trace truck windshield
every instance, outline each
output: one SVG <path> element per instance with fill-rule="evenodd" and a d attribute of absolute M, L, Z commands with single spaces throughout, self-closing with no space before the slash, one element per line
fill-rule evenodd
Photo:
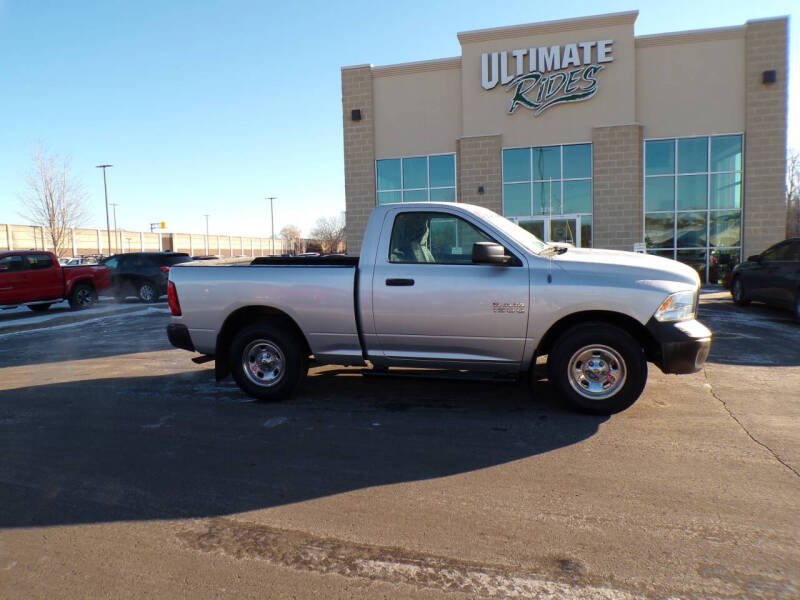
<path fill-rule="evenodd" d="M 510 238 L 521 245 L 534 254 L 538 254 L 549 246 L 547 244 L 528 231 L 507 219 L 488 209 L 478 208 L 476 211 L 478 215 L 490 223 Z"/>

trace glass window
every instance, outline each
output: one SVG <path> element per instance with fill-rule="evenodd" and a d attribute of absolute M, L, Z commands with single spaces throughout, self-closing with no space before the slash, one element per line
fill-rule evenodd
<path fill-rule="evenodd" d="M 503 151 L 503 182 L 524 182 L 531 181 L 531 148 L 523 148 L 521 149 L 512 149 Z"/>
<path fill-rule="evenodd" d="M 730 136 L 716 136 L 711 138 L 711 172 L 732 171 L 738 171 L 742 170 L 742 137 L 738 135 Z"/>
<path fill-rule="evenodd" d="M 740 173 L 728 173 L 724 174 L 711 174 L 711 196 L 710 209 L 737 208 L 741 208 L 742 177 Z"/>
<path fill-rule="evenodd" d="M 707 207 L 707 191 L 708 179 L 706 174 L 701 175 L 693 175 L 679 176 L 677 180 L 677 210 L 705 210 Z"/>
<path fill-rule="evenodd" d="M 707 171 L 708 167 L 708 137 L 692 138 L 678 140 L 678 173 L 703 173 Z"/>
<path fill-rule="evenodd" d="M 427 188 L 422 190 L 403 191 L 403 202 L 428 202 L 428 192 Z"/>
<path fill-rule="evenodd" d="M 703 249 L 677 250 L 677 254 L 676 259 L 681 262 L 687 264 L 697 270 L 701 278 L 701 282 L 705 280 L 706 262 L 706 255 L 707 251 L 704 247 Z"/>
<path fill-rule="evenodd" d="M 593 186 L 592 181 L 592 145 L 588 143 L 503 150 L 503 210 L 506 217 L 524 217 L 531 216 L 551 218 L 550 227 L 545 231 L 544 221 L 521 221 L 523 228 L 536 227 L 539 235 L 546 237 L 558 223 L 569 221 L 571 229 L 564 237 L 577 242 L 577 228 L 581 231 L 580 242 L 582 246 L 591 247 L 592 235 Z"/>
<path fill-rule="evenodd" d="M 533 148 L 533 160 L 534 180 L 557 180 L 561 179 L 561 149 L 558 145 L 549 147 Z"/>
<path fill-rule="evenodd" d="M 12 272 L 21 271 L 26 269 L 26 264 L 23 260 L 22 256 L 16 255 L 10 255 L 0 259 L 0 266 L 5 266 L 5 269 L 1 270 L 0 269 L 0 273 L 5 272 Z"/>
<path fill-rule="evenodd" d="M 589 248 L 592 247 L 592 215 L 583 215 L 580 217 L 581 239 L 581 247 L 585 247 Z"/>
<path fill-rule="evenodd" d="M 412 212 L 397 214 L 390 239 L 389 262 L 396 263 L 461 264 L 472 264 L 472 246 L 477 241 L 495 241 L 469 223 L 460 218 L 439 213 Z"/>
<path fill-rule="evenodd" d="M 531 183 L 525 183 L 523 184 L 506 184 L 503 186 L 504 190 L 504 216 L 525 216 L 531 214 Z"/>
<path fill-rule="evenodd" d="M 678 213 L 677 218 L 677 234 L 676 247 L 681 248 L 706 247 L 706 232 L 707 212 Z"/>
<path fill-rule="evenodd" d="M 764 251 L 761 256 L 765 260 L 770 261 L 787 260 L 788 255 L 791 248 L 790 244 L 786 242 L 782 242 L 775 245 Z"/>
<path fill-rule="evenodd" d="M 404 158 L 402 162 L 403 168 L 403 189 L 407 189 L 428 188 L 428 172 L 427 157 Z"/>
<path fill-rule="evenodd" d="M 579 213 L 592 213 L 592 185 L 591 180 L 578 180 L 576 181 L 564 181 L 564 208 L 563 212 L 566 214 Z"/>
<path fill-rule="evenodd" d="M 430 179 L 430 188 L 441 187 L 455 187 L 455 155 L 438 155 L 429 157 Z"/>
<path fill-rule="evenodd" d="M 402 193 L 399 191 L 393 191 L 389 192 L 377 192 L 377 202 L 379 205 L 389 203 L 398 203 L 402 202 Z"/>
<path fill-rule="evenodd" d="M 645 209 L 647 212 L 656 211 L 674 211 L 675 207 L 675 177 L 652 177 L 645 180 Z"/>
<path fill-rule="evenodd" d="M 29 268 L 33 270 L 41 270 L 50 268 L 54 265 L 50 255 L 44 254 L 36 254 L 34 255 L 26 255 L 26 259 L 28 263 Z"/>
<path fill-rule="evenodd" d="M 431 189 L 430 192 L 430 202 L 456 202 L 455 187 L 449 187 L 451 188 Z"/>
<path fill-rule="evenodd" d="M 741 262 L 740 248 L 732 249 L 710 249 L 708 253 L 708 281 L 711 283 L 723 284 L 726 280 L 727 275 L 737 263 Z"/>
<path fill-rule="evenodd" d="M 442 154 L 444 155 L 421 156 L 404 158 L 382 159 L 376 161 L 376 203 L 380 205 L 388 203 L 433 201 L 456 202 L 456 189 L 455 154 Z"/>
<path fill-rule="evenodd" d="M 589 178 L 592 176 L 592 169 L 591 144 L 579 144 L 577 145 L 568 145 L 563 147 L 563 161 L 564 179 Z"/>
<path fill-rule="evenodd" d="M 735 247 L 740 245 L 740 211 L 735 211 L 711 211 L 709 221 L 709 245 L 717 247 Z"/>
<path fill-rule="evenodd" d="M 377 160 L 377 188 L 379 191 L 386 190 L 394 190 L 401 189 L 401 163 L 400 159 L 391 159 L 387 160 Z"/>
<path fill-rule="evenodd" d="M 656 141 L 647 141 L 645 147 L 646 160 L 645 171 L 645 175 L 665 175 L 675 173 L 675 140 L 658 140 Z"/>
<path fill-rule="evenodd" d="M 561 207 L 561 182 L 557 181 L 549 182 L 541 182 L 533 184 L 533 214 L 540 214 L 544 215 L 551 214 L 562 214 Z"/>
<path fill-rule="evenodd" d="M 674 247 L 674 215 L 671 213 L 656 213 L 645 215 L 645 243 L 647 248 L 665 248 Z"/>
<path fill-rule="evenodd" d="M 739 255 L 741 242 L 741 209 L 743 201 L 742 157 L 743 147 L 741 134 L 645 141 L 645 163 L 644 208 L 646 212 L 645 239 L 646 247 L 660 247 L 666 240 L 667 219 L 658 220 L 654 212 L 660 212 L 674 219 L 675 231 L 673 248 L 677 250 L 676 258 L 695 267 L 703 278 L 710 282 L 719 282 L 732 267 L 725 262 Z M 671 153 L 674 149 L 677 157 L 677 182 L 670 175 L 673 170 Z M 675 186 L 674 199 L 671 189 L 673 182 Z"/>
<path fill-rule="evenodd" d="M 119 259 L 115 257 L 111 258 L 110 258 L 103 261 L 102 264 L 106 266 L 110 269 L 116 269 L 119 265 Z"/>

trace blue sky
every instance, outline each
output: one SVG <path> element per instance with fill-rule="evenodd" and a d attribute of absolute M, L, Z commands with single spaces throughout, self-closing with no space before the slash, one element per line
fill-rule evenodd
<path fill-rule="evenodd" d="M 109 172 L 109 200 L 118 203 L 118 226 L 145 231 L 150 222 L 165 220 L 170 231 L 204 232 L 208 212 L 211 232 L 268 236 L 269 212 L 264 196 L 275 195 L 275 232 L 290 222 L 309 232 L 318 216 L 333 216 L 344 209 L 340 66 L 367 63 L 378 65 L 460 55 L 456 33 L 460 31 L 637 9 L 636 35 L 742 24 L 748 19 L 790 14 L 790 68 L 800 64 L 798 48 L 800 3 L 793 1 L 731 2 L 617 2 L 521 3 L 503 5 L 475 0 L 456 2 L 331 2 L 157 1 L 0 0 L 0 223 L 23 223 L 18 199 L 37 143 L 71 159 L 73 170 L 89 192 L 89 227 L 105 226 L 102 175 L 94 166 L 106 162 L 116 165 Z M 800 87 L 791 75 L 789 144 L 800 149 Z"/>

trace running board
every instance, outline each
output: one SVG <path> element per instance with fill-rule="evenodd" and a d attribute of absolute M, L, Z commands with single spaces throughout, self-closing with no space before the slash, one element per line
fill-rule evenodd
<path fill-rule="evenodd" d="M 467 372 L 455 370 L 436 370 L 404 369 L 392 368 L 391 370 L 385 369 L 362 369 L 361 374 L 366 377 L 406 378 L 419 379 L 452 380 L 494 382 L 512 383 L 517 381 L 518 377 L 512 375 L 493 373 L 489 373 Z"/>

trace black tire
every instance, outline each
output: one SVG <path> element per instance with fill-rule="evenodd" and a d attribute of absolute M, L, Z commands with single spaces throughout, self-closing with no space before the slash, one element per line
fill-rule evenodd
<path fill-rule="evenodd" d="M 548 356 L 548 378 L 560 397 L 568 402 L 572 408 L 584 413 L 607 415 L 619 412 L 631 406 L 641 395 L 647 381 L 647 362 L 641 345 L 626 331 L 613 325 L 597 322 L 575 325 L 557 339 Z"/>
<path fill-rule="evenodd" d="M 81 310 L 89 308 L 97 302 L 97 295 L 94 289 L 91 285 L 84 283 L 79 283 L 73 287 L 68 300 L 71 308 L 74 310 Z"/>
<path fill-rule="evenodd" d="M 31 310 L 35 312 L 42 312 L 46 311 L 50 308 L 51 304 L 52 303 L 46 303 L 42 304 L 31 304 L 26 306 Z"/>
<path fill-rule="evenodd" d="M 159 296 L 157 291 L 157 287 L 152 281 L 144 280 L 138 283 L 136 287 L 136 293 L 139 299 L 147 303 L 152 303 L 157 302 Z"/>
<path fill-rule="evenodd" d="M 260 401 L 276 401 L 290 396 L 302 378 L 307 372 L 307 357 L 304 341 L 289 327 L 280 321 L 261 321 L 247 327 L 238 332 L 231 343 L 228 360 L 231 374 L 241 389 L 250 396 Z M 259 367 L 259 353 L 261 362 Z"/>
<path fill-rule="evenodd" d="M 740 276 L 736 276 L 731 283 L 731 295 L 734 303 L 740 306 L 746 306 L 750 304 L 750 299 L 746 296 L 744 285 Z"/>

